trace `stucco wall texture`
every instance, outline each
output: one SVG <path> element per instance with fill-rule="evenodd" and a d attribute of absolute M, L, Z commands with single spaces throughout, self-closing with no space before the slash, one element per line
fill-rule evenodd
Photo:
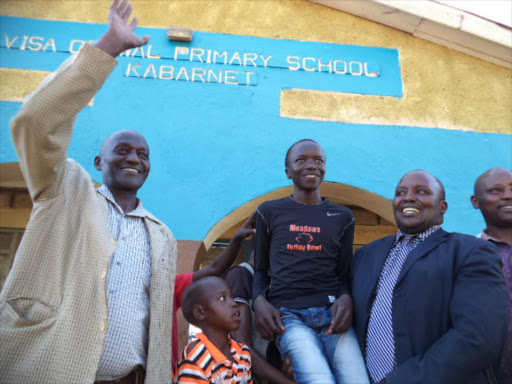
<path fill-rule="evenodd" d="M 166 28 L 172 25 L 185 26 L 200 31 L 275 38 L 394 48 L 400 51 L 404 91 L 403 99 L 388 97 L 351 95 L 342 93 L 299 90 L 283 91 L 281 101 L 281 115 L 286 117 L 368 124 L 417 126 L 485 132 L 512 134 L 512 71 L 484 61 L 414 37 L 400 31 L 307 1 L 295 0 L 229 0 L 143 1 L 133 0 L 133 4 L 141 26 Z M 109 1 L 79 1 L 1 0 L 0 15 L 57 20 L 99 23 L 107 23 Z M 27 88 L 27 84 L 11 85 Z"/>

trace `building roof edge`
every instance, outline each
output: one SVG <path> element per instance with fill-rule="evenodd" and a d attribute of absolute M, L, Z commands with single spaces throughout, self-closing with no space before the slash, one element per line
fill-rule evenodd
<path fill-rule="evenodd" d="M 507 68 L 512 69 L 512 29 L 498 23 L 465 11 L 432 1 L 380 0 L 310 0 L 310 1 L 400 30 L 415 36 Z"/>

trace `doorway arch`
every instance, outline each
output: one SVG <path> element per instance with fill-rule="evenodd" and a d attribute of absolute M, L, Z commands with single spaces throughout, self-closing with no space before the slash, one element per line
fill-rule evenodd
<path fill-rule="evenodd" d="M 329 198 L 332 202 L 350 207 L 356 217 L 356 248 L 386 235 L 396 233 L 396 228 L 390 200 L 373 192 L 346 184 L 331 182 L 324 182 L 321 187 L 322 196 Z M 215 242 L 220 239 L 229 240 L 234 233 L 240 226 L 261 203 L 289 196 L 293 191 L 293 186 L 288 186 L 257 197 L 236 209 L 216 223 L 205 237 L 203 241 L 203 246 L 197 253 L 194 264 L 197 267 L 201 265 Z"/>

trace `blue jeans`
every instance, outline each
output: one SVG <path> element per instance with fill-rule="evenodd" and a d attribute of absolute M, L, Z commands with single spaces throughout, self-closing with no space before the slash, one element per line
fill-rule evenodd
<path fill-rule="evenodd" d="M 325 334 L 331 323 L 331 312 L 328 306 L 297 310 L 284 308 L 280 309 L 281 318 L 286 329 L 284 333 L 277 338 L 276 342 L 284 358 L 288 357 L 291 359 L 296 381 L 300 384 L 368 384 L 369 381 L 364 360 L 353 328 L 343 334 Z"/>

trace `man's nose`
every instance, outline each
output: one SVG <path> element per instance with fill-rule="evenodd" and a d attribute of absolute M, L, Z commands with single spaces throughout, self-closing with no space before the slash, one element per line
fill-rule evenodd
<path fill-rule="evenodd" d="M 510 188 L 505 188 L 504 195 L 503 194 L 503 199 L 505 199 L 512 200 L 512 187 L 508 187 Z"/>
<path fill-rule="evenodd" d="M 416 200 L 416 196 L 413 190 L 407 190 L 404 196 L 404 200 L 407 201 L 412 201 Z"/>
<path fill-rule="evenodd" d="M 309 169 L 317 169 L 318 167 L 317 163 L 313 160 L 308 160 L 306 163 L 306 168 Z"/>
<path fill-rule="evenodd" d="M 139 163 L 140 161 L 140 159 L 136 152 L 136 151 L 133 150 L 128 153 L 125 159 L 127 161 L 134 163 Z"/>

